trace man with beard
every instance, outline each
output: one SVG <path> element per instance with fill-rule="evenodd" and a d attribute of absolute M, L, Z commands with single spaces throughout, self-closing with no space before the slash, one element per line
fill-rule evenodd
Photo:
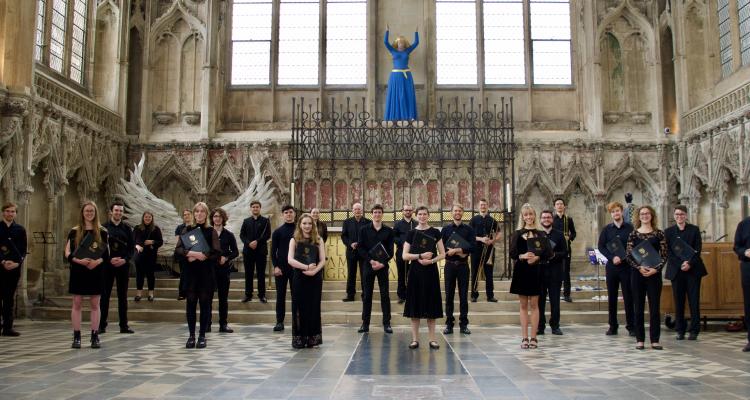
<path fill-rule="evenodd" d="M 404 261 L 402 257 L 403 251 L 403 246 L 408 233 L 417 226 L 417 221 L 411 217 L 414 209 L 411 204 L 404 204 L 402 210 L 403 218 L 395 223 L 394 229 L 396 248 L 395 259 L 396 257 L 397 273 L 398 281 L 397 286 L 398 304 L 404 304 L 406 297 L 406 277 L 408 274 L 408 263 Z"/>
<path fill-rule="evenodd" d="M 605 269 L 608 298 L 609 328 L 605 335 L 616 335 L 618 330 L 617 310 L 618 298 L 618 286 L 622 287 L 626 320 L 626 328 L 631 336 L 635 336 L 634 325 L 634 307 L 631 288 L 631 275 L 633 270 L 625 261 L 623 256 L 628 238 L 633 229 L 632 225 L 623 218 L 623 205 L 616 201 L 608 204 L 607 208 L 610 213 L 613 222 L 604 227 L 599 237 L 598 248 L 602 255 L 608 259 Z M 613 253 L 610 248 L 617 249 L 616 245 L 623 250 L 618 250 L 620 255 Z"/>
<path fill-rule="evenodd" d="M 550 307 L 550 317 L 549 324 L 553 335 L 562 335 L 563 333 L 560 328 L 560 293 L 562 281 L 563 263 L 567 256 L 567 251 L 562 232 L 553 228 L 553 212 L 550 210 L 543 210 L 540 215 L 540 223 L 547 237 L 552 248 L 553 255 L 550 259 L 541 261 L 540 265 L 541 273 L 542 292 L 539 298 L 539 314 L 540 316 L 537 334 L 542 336 L 545 332 L 546 323 L 545 310 L 547 297 L 549 297 Z"/>
<path fill-rule="evenodd" d="M 347 273 L 346 296 L 342 301 L 347 302 L 354 301 L 354 297 L 356 292 L 356 282 L 357 272 L 359 269 L 360 277 L 362 276 L 362 259 L 358 256 L 359 234 L 362 227 L 370 225 L 371 221 L 363 216 L 363 207 L 361 203 L 354 203 L 352 208 L 353 216 L 344 220 L 341 235 L 341 239 L 346 248 Z M 360 286 L 362 290 L 361 279 Z"/>
<path fill-rule="evenodd" d="M 106 332 L 110 299 L 113 286 L 116 282 L 118 302 L 118 309 L 120 333 L 135 333 L 128 327 L 127 308 L 127 296 L 129 276 L 129 261 L 133 254 L 135 246 L 133 231 L 129 225 L 122 221 L 124 206 L 122 202 L 114 202 L 110 207 L 110 219 L 103 225 L 107 231 L 111 259 L 105 260 L 103 267 L 104 283 L 100 305 L 101 314 L 99 328 L 99 334 Z"/>

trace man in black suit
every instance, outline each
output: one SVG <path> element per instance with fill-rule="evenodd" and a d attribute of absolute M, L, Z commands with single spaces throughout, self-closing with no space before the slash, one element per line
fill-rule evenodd
<path fill-rule="evenodd" d="M 741 283 L 743 292 L 744 306 L 744 320 L 746 327 L 750 327 L 750 216 L 740 222 L 736 229 L 733 249 L 739 258 L 741 271 Z M 744 352 L 750 352 L 750 329 L 748 329 L 747 339 L 747 343 L 742 350 Z"/>
<path fill-rule="evenodd" d="M 571 285 L 570 268 L 572 252 L 571 247 L 571 242 L 575 240 L 576 236 L 576 232 L 574 222 L 572 218 L 565 214 L 566 210 L 566 202 L 561 198 L 556 198 L 554 201 L 555 214 L 553 222 L 553 228 L 562 232 L 565 239 L 567 254 L 566 258 L 563 264 L 563 294 L 565 302 L 572 302 L 571 291 Z"/>
<path fill-rule="evenodd" d="M 672 290 L 674 298 L 677 340 L 684 340 L 686 329 L 689 333 L 688 340 L 696 340 L 700 330 L 700 286 L 702 277 L 707 275 L 707 271 L 701 257 L 702 240 L 699 228 L 695 225 L 687 223 L 687 207 L 683 205 L 677 205 L 674 209 L 674 217 L 676 224 L 666 229 L 664 233 L 666 238 L 668 254 L 666 278 L 672 281 Z M 689 260 L 683 259 L 685 249 L 679 250 L 684 243 L 690 246 L 695 252 Z M 691 315 L 690 327 L 687 327 L 684 314 L 686 294 Z"/>
<path fill-rule="evenodd" d="M 441 238 L 446 247 L 446 254 L 444 272 L 446 324 L 443 334 L 452 334 L 455 321 L 453 312 L 456 288 L 458 288 L 459 298 L 459 329 L 462 334 L 471 334 L 468 325 L 468 297 L 470 268 L 468 262 L 468 257 L 474 249 L 476 241 L 476 234 L 470 226 L 462 222 L 464 209 L 461 204 L 454 204 L 452 208 L 452 222 L 444 226 L 441 231 Z M 451 248 L 450 238 L 454 232 L 466 242 L 465 247 L 455 246 Z"/>
<path fill-rule="evenodd" d="M 619 325 L 617 315 L 618 295 L 621 286 L 623 296 L 627 330 L 630 336 L 635 336 L 634 315 L 634 306 L 631 288 L 631 281 L 633 270 L 624 259 L 610 251 L 607 245 L 618 241 L 624 253 L 629 236 L 634 227 L 623 216 L 623 205 L 616 201 L 608 204 L 607 208 L 612 218 L 613 222 L 605 226 L 598 239 L 598 249 L 607 260 L 605 272 L 608 295 L 608 314 L 609 328 L 605 335 L 617 335 Z"/>
<path fill-rule="evenodd" d="M 261 203 L 258 201 L 252 201 L 250 207 L 252 215 L 244 220 L 240 232 L 240 238 L 243 244 L 243 261 L 245 272 L 245 296 L 242 302 L 244 303 L 252 300 L 253 292 L 253 275 L 257 270 L 258 292 L 259 300 L 263 303 L 267 303 L 265 291 L 265 273 L 268 249 L 267 248 L 267 242 L 271 236 L 271 228 L 269 219 L 261 215 Z"/>
<path fill-rule="evenodd" d="M 403 205 L 402 212 L 403 218 L 395 223 L 394 228 L 395 241 L 397 249 L 395 254 L 397 269 L 397 277 L 398 281 L 397 286 L 398 304 L 404 304 L 406 297 L 406 277 L 408 274 L 408 263 L 405 262 L 402 257 L 404 243 L 408 233 L 416 227 L 418 223 L 412 216 L 414 209 L 412 205 L 407 203 Z"/>
<path fill-rule="evenodd" d="M 118 310 L 120 333 L 131 334 L 135 332 L 128 326 L 127 312 L 128 308 L 127 297 L 129 278 L 129 262 L 134 253 L 135 245 L 134 237 L 132 228 L 123 221 L 124 204 L 118 201 L 110 204 L 110 219 L 102 225 L 107 229 L 110 258 L 103 263 L 103 288 L 100 303 L 101 316 L 100 316 L 99 333 L 106 333 L 107 323 L 112 288 L 115 283 L 118 301 Z"/>
<path fill-rule="evenodd" d="M 361 228 L 359 234 L 358 254 L 363 265 L 362 270 L 363 301 L 362 322 L 359 333 L 369 332 L 369 326 L 371 314 L 373 293 L 375 280 L 377 279 L 379 288 L 384 331 L 389 334 L 393 332 L 390 324 L 391 318 L 391 312 L 389 292 L 389 270 L 388 263 L 393 256 L 394 240 L 393 229 L 382 224 L 383 214 L 383 208 L 379 203 L 372 207 L 372 223 Z M 371 251 L 382 244 L 386 253 L 384 259 L 374 260 L 371 256 Z"/>
<path fill-rule="evenodd" d="M 550 317 L 549 324 L 553 335 L 562 335 L 563 333 L 560 328 L 560 292 L 562 281 L 563 264 L 567 256 L 567 250 L 562 232 L 553 228 L 553 212 L 550 210 L 543 210 L 540 214 L 540 223 L 549 240 L 552 247 L 553 257 L 540 263 L 541 274 L 542 292 L 538 299 L 539 309 L 539 322 L 537 334 L 542 336 L 545 332 L 546 323 L 545 310 L 547 296 L 549 297 L 550 307 Z"/>
<path fill-rule="evenodd" d="M 495 302 L 499 301 L 494 297 L 493 264 L 492 263 L 494 243 L 498 241 L 501 234 L 498 222 L 489 214 L 488 201 L 483 198 L 479 200 L 479 214 L 473 216 L 468 225 L 474 230 L 476 236 L 474 246 L 471 257 L 471 301 L 476 302 L 479 296 L 477 286 L 481 267 L 485 276 L 485 290 L 488 302 Z"/>
<path fill-rule="evenodd" d="M 17 214 L 17 206 L 13 203 L 5 203 L 2 208 L 3 220 L 0 224 L 0 238 L 2 242 L 0 246 L 0 287 L 0 307 L 2 311 L 2 336 L 9 336 L 14 337 L 21 334 L 13 329 L 14 305 L 15 295 L 20 277 L 22 267 L 27 251 L 27 240 L 25 228 L 14 221 Z"/>
<path fill-rule="evenodd" d="M 358 269 L 361 277 L 363 264 L 361 259 L 357 254 L 359 242 L 359 234 L 362 227 L 369 225 L 371 221 L 363 216 L 363 207 L 361 203 L 355 203 L 352 208 L 353 210 L 353 216 L 344 220 L 341 235 L 341 239 L 346 248 L 347 272 L 347 284 L 346 286 L 347 296 L 341 301 L 348 302 L 354 301 L 354 297 L 356 292 L 356 278 Z M 362 285 L 360 280 L 360 286 L 362 291 Z"/>

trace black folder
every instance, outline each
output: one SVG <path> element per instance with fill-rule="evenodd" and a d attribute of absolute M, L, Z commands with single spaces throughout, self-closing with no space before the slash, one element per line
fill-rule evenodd
<path fill-rule="evenodd" d="M 296 244 L 295 255 L 295 259 L 304 265 L 317 264 L 319 261 L 318 247 L 314 244 L 301 242 Z"/>
<path fill-rule="evenodd" d="M 86 258 L 94 260 L 101 258 L 106 248 L 104 244 L 96 242 L 92 234 L 87 233 L 76 248 L 73 254 L 74 258 L 82 259 L 86 259 Z"/>
<path fill-rule="evenodd" d="M 415 230 L 413 242 L 415 243 L 410 243 L 410 254 L 419 254 L 427 252 L 435 252 L 436 239 L 426 234 L 419 230 Z"/>
<path fill-rule="evenodd" d="M 446 246 L 449 249 L 459 248 L 466 251 L 471 248 L 470 244 L 461 236 L 455 231 L 449 236 Z"/>
<path fill-rule="evenodd" d="M 127 243 L 113 235 L 108 236 L 111 256 L 115 257 L 124 256 L 128 254 Z"/>
<path fill-rule="evenodd" d="M 695 255 L 698 252 L 694 249 L 680 237 L 678 235 L 673 242 L 671 248 L 674 254 L 682 260 L 680 261 L 690 261 Z"/>
<path fill-rule="evenodd" d="M 390 260 L 390 255 L 382 243 L 383 242 L 377 242 L 379 243 L 368 251 L 368 255 L 371 259 L 379 262 L 383 264 L 387 265 L 389 258 Z"/>
<path fill-rule="evenodd" d="M 613 259 L 615 255 L 616 256 L 623 260 L 625 259 L 626 255 L 626 249 L 619 237 L 616 237 L 606 244 L 606 247 L 609 252 L 613 254 Z"/>
<path fill-rule="evenodd" d="M 15 262 L 20 262 L 22 258 L 18 251 L 16 247 L 9 238 L 5 238 L 0 245 L 0 261 L 11 260 Z"/>
<path fill-rule="evenodd" d="M 661 261 L 661 256 L 654 248 L 648 240 L 642 240 L 638 245 L 633 248 L 632 253 L 633 258 L 639 266 L 656 267 Z"/>
<path fill-rule="evenodd" d="M 211 249 L 204 236 L 200 227 L 198 227 L 180 236 L 182 242 L 183 248 L 187 251 L 194 251 L 202 253 L 209 253 Z"/>
<path fill-rule="evenodd" d="M 541 256 L 546 250 L 550 246 L 549 241 L 546 237 L 542 236 L 538 236 L 536 237 L 532 237 L 527 240 L 527 247 L 528 251 L 532 252 L 537 256 Z"/>

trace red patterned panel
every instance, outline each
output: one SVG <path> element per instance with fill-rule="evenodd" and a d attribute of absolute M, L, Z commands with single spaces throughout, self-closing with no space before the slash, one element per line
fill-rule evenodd
<path fill-rule="evenodd" d="M 380 196 L 382 203 L 383 207 L 387 210 L 392 210 L 394 207 L 393 197 L 392 182 L 391 180 L 386 180 L 381 183 L 381 192 Z"/>
<path fill-rule="evenodd" d="M 438 210 L 440 206 L 440 201 L 439 186 L 437 180 L 429 180 L 427 186 L 427 198 L 428 208 L 432 210 Z"/>
<path fill-rule="evenodd" d="M 319 190 L 320 194 L 320 200 L 319 207 L 324 210 L 329 210 L 332 206 L 332 185 L 330 179 L 325 179 L 321 181 Z"/>
<path fill-rule="evenodd" d="M 451 179 L 445 179 L 443 186 L 443 206 L 447 208 L 447 207 L 451 207 L 456 202 L 455 193 L 456 186 Z"/>
<path fill-rule="evenodd" d="M 348 189 L 347 185 L 344 181 L 340 180 L 335 183 L 335 209 L 340 210 L 345 210 L 349 208 L 347 200 L 347 195 Z"/>
<path fill-rule="evenodd" d="M 354 179 L 351 183 L 350 189 L 351 197 L 351 204 L 347 208 L 347 209 L 351 208 L 351 205 L 358 202 L 362 203 L 362 182 L 358 179 Z"/>
<path fill-rule="evenodd" d="M 474 183 L 474 198 L 473 196 L 474 204 L 474 208 L 478 209 L 479 201 L 481 198 L 485 198 L 485 181 L 481 179 L 477 179 Z"/>
<path fill-rule="evenodd" d="M 309 212 L 312 208 L 316 207 L 317 199 L 317 187 L 316 182 L 312 180 L 309 180 L 305 183 L 304 190 L 303 208 L 305 212 Z"/>
<path fill-rule="evenodd" d="M 397 186 L 395 195 L 396 197 L 396 201 L 395 205 L 396 209 L 401 210 L 404 203 L 410 202 L 410 199 L 408 183 L 405 179 L 400 179 L 402 180 L 397 181 Z"/>
<path fill-rule="evenodd" d="M 421 206 L 427 206 L 426 201 L 427 197 L 425 191 L 425 186 L 421 180 L 417 179 L 418 180 L 414 180 L 412 184 L 411 199 L 415 208 Z"/>
<path fill-rule="evenodd" d="M 461 180 L 458 184 L 458 197 L 459 201 L 463 206 L 468 208 L 470 205 L 469 199 L 470 201 L 469 194 L 470 186 L 469 182 L 465 180 Z"/>
<path fill-rule="evenodd" d="M 367 182 L 366 187 L 366 199 L 367 209 L 371 208 L 375 204 L 380 202 L 379 198 L 378 187 L 377 182 L 371 180 Z"/>
<path fill-rule="evenodd" d="M 495 179 L 489 180 L 489 206 L 491 210 L 498 210 L 502 209 L 502 186 L 500 182 Z"/>

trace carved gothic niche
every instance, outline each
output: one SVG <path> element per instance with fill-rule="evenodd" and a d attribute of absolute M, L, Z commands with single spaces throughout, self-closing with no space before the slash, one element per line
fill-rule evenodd
<path fill-rule="evenodd" d="M 670 128 L 672 132 L 676 132 L 678 120 L 676 97 L 675 68 L 674 61 L 673 33 L 671 27 L 666 27 L 661 33 L 660 47 L 662 82 L 662 98 L 664 126 Z"/>
<path fill-rule="evenodd" d="M 309 180 L 305 182 L 303 192 L 303 209 L 306 211 L 310 210 L 313 208 L 317 207 L 317 183 L 313 180 Z"/>
<path fill-rule="evenodd" d="M 451 206 L 456 202 L 456 185 L 452 179 L 445 179 L 443 183 L 443 204 L 447 206 Z"/>
<path fill-rule="evenodd" d="M 363 190 L 362 181 L 359 179 L 352 179 L 349 190 L 351 196 L 350 201 L 347 205 L 346 209 L 350 209 L 350 206 L 355 203 L 363 201 Z"/>
<path fill-rule="evenodd" d="M 470 185 L 468 181 L 464 179 L 460 179 L 458 183 L 458 201 L 466 207 L 470 204 Z"/>
<path fill-rule="evenodd" d="M 637 15 L 628 7 L 624 7 L 606 19 L 604 29 L 600 32 L 599 45 L 600 70 L 602 86 L 602 106 L 604 122 L 608 124 L 614 124 L 620 122 L 630 122 L 636 124 L 645 124 L 650 122 L 651 116 L 651 97 L 648 88 L 651 87 L 652 77 L 649 66 L 650 53 L 649 40 L 646 23 L 642 21 L 643 17 Z"/>
<path fill-rule="evenodd" d="M 395 199 L 397 207 L 399 208 L 403 205 L 410 202 L 409 189 L 409 185 L 407 179 L 399 179 L 396 184 Z"/>
<path fill-rule="evenodd" d="M 710 87 L 708 78 L 710 69 L 709 58 L 705 57 L 707 53 L 705 25 L 706 27 L 706 11 L 705 6 L 699 2 L 692 2 L 686 12 L 685 49 L 688 80 L 690 83 L 687 87 L 689 109 L 704 103 L 710 94 Z"/>
<path fill-rule="evenodd" d="M 185 122 L 190 125 L 197 125 L 200 121 L 202 64 L 203 64 L 205 47 L 203 39 L 197 32 L 188 36 L 182 45 L 180 79 L 180 99 L 181 103 L 180 108 Z"/>
<path fill-rule="evenodd" d="M 440 200 L 440 186 L 437 180 L 432 179 L 428 181 L 426 186 L 427 194 L 427 205 L 429 209 L 433 210 L 437 210 L 441 208 Z"/>
<path fill-rule="evenodd" d="M 374 180 L 368 180 L 366 184 L 365 203 L 368 208 L 373 205 L 380 202 L 380 198 L 378 188 L 378 183 Z"/>
<path fill-rule="evenodd" d="M 159 125 L 169 125 L 176 122 L 176 116 L 179 111 L 179 94 L 178 83 L 180 79 L 178 65 L 180 44 L 178 35 L 171 32 L 164 32 L 155 43 L 156 48 L 152 55 L 153 69 L 153 78 L 151 82 L 153 115 Z M 187 25 L 181 20 L 174 25 L 177 31 L 187 29 Z"/>
<path fill-rule="evenodd" d="M 96 33 L 94 55 L 94 67 L 93 90 L 95 99 L 110 109 L 115 110 L 117 106 L 117 90 L 119 79 L 117 75 L 117 67 L 119 44 L 119 29 L 120 13 L 118 8 L 110 1 L 104 1 L 98 6 L 96 14 Z"/>

